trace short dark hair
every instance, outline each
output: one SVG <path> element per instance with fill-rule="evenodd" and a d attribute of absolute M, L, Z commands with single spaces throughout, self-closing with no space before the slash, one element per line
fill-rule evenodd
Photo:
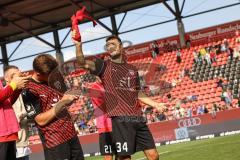
<path fill-rule="evenodd" d="M 113 39 L 117 39 L 119 42 L 120 43 L 122 44 L 122 42 L 120 38 L 116 35 L 112 35 L 106 38 L 106 42 L 108 42 L 108 41 Z"/>
<path fill-rule="evenodd" d="M 3 70 L 4 71 L 4 75 L 8 70 L 13 69 L 20 69 L 16 66 L 12 65 L 7 65 L 9 66 L 5 66 Z"/>
<path fill-rule="evenodd" d="M 40 54 L 42 55 L 38 55 L 34 60 L 33 63 L 33 67 L 34 71 L 35 71 L 41 74 L 45 75 L 49 75 L 52 71 L 58 67 L 58 63 L 54 57 L 48 54 Z"/>

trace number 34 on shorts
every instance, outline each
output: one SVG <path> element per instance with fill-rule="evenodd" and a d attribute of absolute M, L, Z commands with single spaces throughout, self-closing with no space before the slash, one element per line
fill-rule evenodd
<path fill-rule="evenodd" d="M 117 153 L 124 152 L 128 152 L 128 143 L 126 142 L 122 143 L 118 142 L 114 143 L 116 144 L 116 149 Z"/>

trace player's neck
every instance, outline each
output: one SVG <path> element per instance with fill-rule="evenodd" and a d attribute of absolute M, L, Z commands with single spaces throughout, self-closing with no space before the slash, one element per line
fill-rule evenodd
<path fill-rule="evenodd" d="M 122 55 L 120 55 L 116 58 L 111 58 L 111 61 L 115 63 L 124 63 Z"/>
<path fill-rule="evenodd" d="M 37 74 L 35 72 L 32 77 L 33 80 L 40 83 L 42 82 L 39 78 Z"/>

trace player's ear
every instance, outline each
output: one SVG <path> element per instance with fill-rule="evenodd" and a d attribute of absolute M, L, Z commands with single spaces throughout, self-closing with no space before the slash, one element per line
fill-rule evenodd
<path fill-rule="evenodd" d="M 40 76 L 42 75 L 38 72 L 36 72 L 37 77 L 38 76 Z"/>

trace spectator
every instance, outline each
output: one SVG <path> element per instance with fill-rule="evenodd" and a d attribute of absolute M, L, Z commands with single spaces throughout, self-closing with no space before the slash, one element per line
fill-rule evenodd
<path fill-rule="evenodd" d="M 190 76 L 190 70 L 188 68 L 184 68 L 184 74 L 185 72 L 184 76 Z"/>
<path fill-rule="evenodd" d="M 166 95 L 169 101 L 173 100 L 172 99 L 172 96 L 170 92 L 169 94 Z"/>
<path fill-rule="evenodd" d="M 192 95 L 192 101 L 197 101 L 197 97 L 198 99 L 197 95 Z"/>
<path fill-rule="evenodd" d="M 209 53 L 206 53 L 205 55 L 205 59 L 208 65 L 211 65 L 211 58 Z"/>
<path fill-rule="evenodd" d="M 161 71 L 159 72 L 163 71 L 162 72 L 168 70 L 166 69 L 168 68 L 164 65 L 160 65 L 162 64 L 158 65 L 158 71 Z"/>
<path fill-rule="evenodd" d="M 180 79 L 184 78 L 185 74 L 185 70 L 184 69 L 180 72 L 179 77 Z"/>
<path fill-rule="evenodd" d="M 180 79 L 172 79 L 171 84 L 172 87 L 176 87 L 181 81 Z"/>
<path fill-rule="evenodd" d="M 216 118 L 217 111 L 218 109 L 216 104 L 215 103 L 212 105 L 211 112 L 212 118 Z"/>
<path fill-rule="evenodd" d="M 234 49 L 234 53 L 233 56 L 234 58 L 238 58 L 240 55 L 240 47 L 236 46 Z"/>
<path fill-rule="evenodd" d="M 174 100 L 176 101 L 175 108 L 176 108 L 180 109 L 182 102 L 182 101 L 178 99 Z"/>
<path fill-rule="evenodd" d="M 181 50 L 179 48 L 176 53 L 176 54 L 177 60 L 176 58 L 177 63 L 181 63 Z"/>
<path fill-rule="evenodd" d="M 195 105 L 192 109 L 192 114 L 193 116 L 197 115 L 197 109 Z"/>
<path fill-rule="evenodd" d="M 159 114 L 157 114 L 157 119 L 160 121 L 165 121 L 167 119 L 165 113 L 163 111 Z"/>
<path fill-rule="evenodd" d="M 152 53 L 152 57 L 155 58 L 159 53 L 159 49 L 157 41 L 153 41 L 153 43 L 151 43 Z"/>
<path fill-rule="evenodd" d="M 205 48 L 201 48 L 200 50 L 200 54 L 202 61 L 203 63 L 205 59 L 205 56 L 207 52 Z"/>
<path fill-rule="evenodd" d="M 217 44 L 216 46 L 215 44 L 216 53 L 218 56 L 221 52 L 221 44 Z"/>
<path fill-rule="evenodd" d="M 193 52 L 194 62 L 197 63 L 198 63 L 198 53 L 195 49 Z"/>
<path fill-rule="evenodd" d="M 221 45 L 221 52 L 226 52 L 227 50 L 223 42 Z"/>
<path fill-rule="evenodd" d="M 173 115 L 174 119 L 177 119 L 175 120 L 180 119 L 180 108 L 175 108 Z"/>
<path fill-rule="evenodd" d="M 235 33 L 235 34 L 236 39 L 235 37 L 236 41 L 235 39 L 236 43 L 240 43 L 240 35 L 238 29 Z"/>
<path fill-rule="evenodd" d="M 202 115 L 204 112 L 204 106 L 203 105 L 199 105 L 197 108 L 197 115 Z"/>
<path fill-rule="evenodd" d="M 228 53 L 231 61 L 233 59 L 234 49 L 233 51 L 232 47 L 229 47 L 228 49 Z"/>
<path fill-rule="evenodd" d="M 229 44 L 227 40 L 227 39 L 224 39 L 223 43 L 226 49 L 227 52 L 229 48 Z"/>
<path fill-rule="evenodd" d="M 222 95 L 224 99 L 225 104 L 228 106 L 232 104 L 232 98 L 230 92 L 229 92 L 226 90 L 224 90 L 222 94 Z"/>
<path fill-rule="evenodd" d="M 212 63 L 217 62 L 216 58 L 216 54 L 215 50 L 211 49 L 210 52 L 210 58 Z"/>
<path fill-rule="evenodd" d="M 187 98 L 187 102 L 197 101 L 195 100 L 197 100 L 197 96 L 195 95 L 190 95 L 185 98 Z"/>
<path fill-rule="evenodd" d="M 221 52 L 226 52 L 227 50 L 227 49 L 224 43 L 222 43 L 221 46 Z"/>
<path fill-rule="evenodd" d="M 217 82 L 217 87 L 219 87 L 223 88 L 223 80 L 220 78 Z"/>
<path fill-rule="evenodd" d="M 18 68 L 15 66 L 8 66 L 4 68 L 4 78 L 6 82 L 6 86 L 4 88 L 0 82 L 0 115 L 1 119 L 0 124 L 0 159 L 3 160 L 16 160 L 16 140 L 18 140 L 18 136 L 19 126 L 16 116 L 12 107 L 12 105 L 17 99 L 20 93 L 21 89 L 25 87 L 28 82 L 28 77 L 23 77 L 20 72 Z"/>
<path fill-rule="evenodd" d="M 185 117 L 185 110 L 182 106 L 180 109 L 180 117 L 183 118 Z"/>
<path fill-rule="evenodd" d="M 187 108 L 187 112 L 186 117 L 191 118 L 193 113 L 192 106 L 190 106 Z"/>
<path fill-rule="evenodd" d="M 202 64 L 204 59 L 201 54 L 202 53 L 198 52 L 198 63 L 201 64 Z"/>
<path fill-rule="evenodd" d="M 209 110 L 208 109 L 204 104 L 203 109 L 203 113 L 205 114 L 209 113 Z"/>

